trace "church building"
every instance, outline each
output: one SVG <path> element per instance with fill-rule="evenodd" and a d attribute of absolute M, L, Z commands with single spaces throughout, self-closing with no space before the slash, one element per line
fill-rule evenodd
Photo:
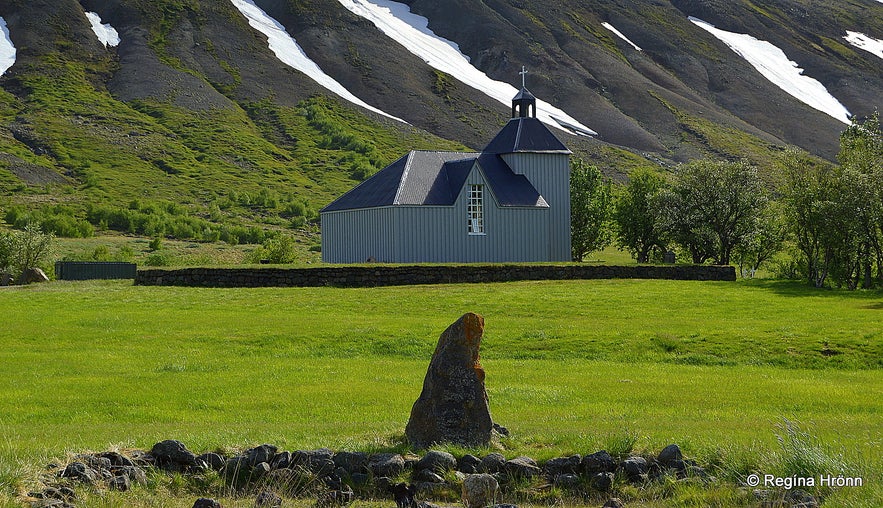
<path fill-rule="evenodd" d="M 512 100 L 512 118 L 480 153 L 412 151 L 352 189 L 320 211 L 322 260 L 329 263 L 359 263 L 369 261 L 396 263 L 541 262 L 571 260 L 570 214 L 570 151 L 536 116 L 536 99 L 525 87 Z"/>

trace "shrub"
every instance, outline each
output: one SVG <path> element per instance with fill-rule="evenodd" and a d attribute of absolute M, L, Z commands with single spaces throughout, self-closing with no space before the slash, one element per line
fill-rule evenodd
<path fill-rule="evenodd" d="M 162 249 L 163 247 L 163 241 L 162 237 L 159 236 L 153 237 L 149 243 L 149 249 L 152 251 L 157 251 Z"/>
<path fill-rule="evenodd" d="M 148 256 L 145 261 L 145 265 L 150 266 L 158 267 L 159 266 L 168 266 L 171 264 L 171 260 L 168 254 L 164 252 L 157 252 Z"/>
<path fill-rule="evenodd" d="M 54 236 L 50 233 L 45 233 L 37 226 L 30 224 L 20 231 L 0 232 L 0 270 L 17 276 L 29 268 L 37 268 L 44 262 L 51 252 L 54 244 Z"/>
<path fill-rule="evenodd" d="M 295 244 L 294 239 L 286 235 L 278 235 L 262 243 L 262 246 L 252 252 L 248 258 L 248 262 L 257 263 L 264 261 L 275 264 L 284 264 L 294 262 L 296 258 L 295 253 Z"/>

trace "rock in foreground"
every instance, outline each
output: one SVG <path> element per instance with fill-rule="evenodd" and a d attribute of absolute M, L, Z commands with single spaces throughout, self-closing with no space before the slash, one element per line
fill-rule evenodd
<path fill-rule="evenodd" d="M 421 394 L 413 406 L 406 430 L 407 439 L 416 447 L 423 448 L 440 443 L 449 443 L 472 447 L 488 445 L 491 439 L 493 424 L 491 417 L 484 383 L 485 373 L 480 363 L 479 350 L 483 331 L 484 319 L 475 313 L 467 313 L 443 332 L 430 362 Z"/>

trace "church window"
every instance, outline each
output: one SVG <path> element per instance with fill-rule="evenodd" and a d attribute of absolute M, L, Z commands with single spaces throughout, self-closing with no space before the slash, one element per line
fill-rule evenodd
<path fill-rule="evenodd" d="M 485 234 L 483 208 L 483 185 L 471 185 L 468 198 L 467 209 L 467 230 L 469 235 L 481 235 Z"/>

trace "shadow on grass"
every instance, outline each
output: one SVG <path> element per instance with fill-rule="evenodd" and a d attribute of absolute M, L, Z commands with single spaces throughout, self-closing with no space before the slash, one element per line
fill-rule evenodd
<path fill-rule="evenodd" d="M 859 290 L 851 291 L 846 289 L 816 288 L 807 282 L 790 280 L 768 279 L 754 279 L 750 280 L 744 280 L 744 284 L 748 287 L 770 291 L 780 296 L 799 297 L 831 297 L 844 299 L 865 300 L 874 300 L 866 308 L 872 310 L 883 310 L 883 290 Z"/>

